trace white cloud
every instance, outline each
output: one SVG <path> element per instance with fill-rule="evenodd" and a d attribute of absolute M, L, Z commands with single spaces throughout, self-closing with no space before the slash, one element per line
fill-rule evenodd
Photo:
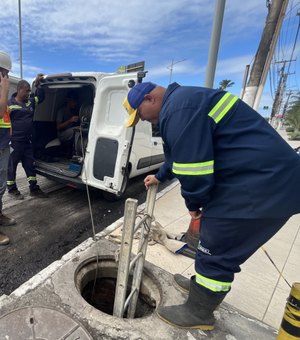
<path fill-rule="evenodd" d="M 163 77 L 167 82 L 169 78 L 171 61 L 186 60 L 174 65 L 173 72 L 174 76 L 198 79 L 204 76 L 206 65 L 212 25 L 216 1 L 206 0 L 168 0 L 152 1 L 129 0 L 125 1 L 115 0 L 21 0 L 22 6 L 23 62 L 23 70 L 31 76 L 40 71 L 57 73 L 75 66 L 79 70 L 95 68 L 94 70 L 109 66 L 110 70 L 116 69 L 116 65 L 123 65 L 144 59 L 150 76 L 156 79 Z M 226 3 L 218 65 L 216 72 L 216 84 L 223 79 L 232 79 L 239 90 L 246 65 L 253 61 L 267 13 L 265 1 L 257 0 L 245 1 L 231 0 Z M 18 12 L 18 0 L 0 0 L 0 20 L 1 30 L 0 49 L 10 53 L 14 62 L 14 70 L 18 71 L 19 47 Z"/>
<path fill-rule="evenodd" d="M 253 60 L 253 56 L 248 55 L 244 56 L 234 57 L 229 59 L 219 60 L 217 67 L 217 72 L 216 70 L 217 75 L 224 78 L 229 77 L 229 75 L 232 77 L 237 77 L 237 75 L 239 79 L 243 76 L 246 66 L 250 64 Z"/>
<path fill-rule="evenodd" d="M 170 42 L 171 38 L 178 41 L 179 46 L 185 42 L 178 39 L 183 35 L 190 34 L 191 40 L 193 32 L 196 37 L 207 36 L 207 28 L 211 25 L 214 6 L 210 0 L 189 0 L 184 7 L 182 1 L 176 0 L 170 1 L 166 0 L 156 1 L 145 0 L 141 3 L 137 0 L 130 0 L 122 2 L 115 0 L 108 1 L 90 0 L 67 0 L 63 1 L 57 0 L 22 0 L 22 24 L 24 48 L 30 44 L 36 44 L 42 46 L 46 44 L 53 44 L 58 49 L 68 46 L 75 46 L 83 51 L 87 49 L 94 50 L 95 55 L 102 53 L 102 58 L 111 58 L 111 53 L 116 52 L 122 55 L 127 55 L 128 48 L 134 52 L 140 51 L 144 48 L 148 49 L 159 40 Z M 18 47 L 18 10 L 17 1 L 1 0 L 0 11 L 0 25 L 5 28 L 5 35 L 1 37 L 2 45 L 8 45 L 10 51 L 16 51 Z M 229 21 L 236 32 L 238 32 L 237 27 L 246 27 L 239 24 L 243 21 L 244 25 L 249 19 L 249 15 L 261 12 L 255 6 L 260 1 L 256 0 L 241 7 L 235 0 L 235 7 L 230 0 L 227 6 L 228 16 L 232 16 Z M 248 11 L 246 19 L 240 14 L 244 10 Z M 9 25 L 6 24 L 9 17 Z"/>
<path fill-rule="evenodd" d="M 172 67 L 172 73 L 175 74 L 183 74 L 187 75 L 195 72 L 195 69 L 198 69 L 198 67 L 193 61 L 186 59 L 187 60 L 181 59 L 183 60 L 173 60 L 173 68 L 172 65 L 172 60 L 166 62 L 166 61 L 160 64 L 159 66 L 149 67 L 149 71 L 151 75 L 151 77 L 155 77 L 170 76 L 171 70 Z"/>

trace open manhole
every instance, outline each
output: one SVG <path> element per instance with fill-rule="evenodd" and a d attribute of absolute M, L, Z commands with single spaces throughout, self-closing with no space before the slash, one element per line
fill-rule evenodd
<path fill-rule="evenodd" d="M 113 316 L 113 311 L 115 294 L 118 268 L 113 257 L 102 257 L 98 257 L 98 263 L 96 257 L 93 257 L 81 263 L 75 273 L 75 283 L 78 290 L 81 295 L 86 301 L 88 303 L 100 311 Z M 151 314 L 155 310 L 156 306 L 160 301 L 160 293 L 159 284 L 155 278 L 144 267 L 141 285 L 136 308 L 135 318 L 144 317 Z M 128 296 L 131 290 L 132 276 L 129 277 L 127 296 Z M 123 316 L 126 317 L 126 310 Z"/>

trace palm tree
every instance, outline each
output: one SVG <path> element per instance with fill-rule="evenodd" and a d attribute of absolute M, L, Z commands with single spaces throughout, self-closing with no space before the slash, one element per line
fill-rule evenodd
<path fill-rule="evenodd" d="M 290 104 L 287 111 L 285 118 L 286 122 L 290 125 L 289 126 L 293 128 L 294 132 L 290 135 L 291 139 L 300 139 L 300 91 L 298 94 L 293 96 L 292 99 L 293 99 Z"/>
<path fill-rule="evenodd" d="M 219 87 L 218 89 L 221 90 L 225 90 L 227 88 L 232 87 L 235 83 L 233 81 L 226 79 L 225 79 L 221 81 L 220 80 Z"/>

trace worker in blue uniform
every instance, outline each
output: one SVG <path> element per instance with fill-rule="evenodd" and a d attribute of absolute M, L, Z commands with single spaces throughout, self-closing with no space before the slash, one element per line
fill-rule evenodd
<path fill-rule="evenodd" d="M 12 128 L 11 137 L 11 150 L 12 150 L 9 161 L 7 180 L 7 185 L 8 193 L 18 199 L 22 199 L 24 198 L 18 189 L 16 182 L 16 171 L 18 163 L 21 161 L 26 174 L 29 185 L 30 195 L 34 197 L 44 198 L 48 197 L 47 194 L 42 191 L 37 183 L 34 161 L 32 140 L 33 118 L 35 107 L 44 100 L 44 90 L 39 86 L 43 75 L 39 74 L 35 80 L 36 92 L 34 96 L 30 97 L 30 84 L 25 80 L 20 81 L 17 86 L 17 93 L 13 94 L 8 103 L 8 106 Z"/>
<path fill-rule="evenodd" d="M 300 212 L 300 160 L 297 154 L 259 114 L 236 96 L 227 92 L 205 88 L 181 86 L 174 82 L 166 88 L 147 82 L 137 84 L 129 92 L 123 104 L 130 116 L 126 126 L 134 126 L 140 119 L 159 124 L 160 131 L 164 144 L 165 162 L 156 175 L 149 175 L 144 180 L 146 187 L 174 177 L 180 181 L 182 195 L 192 218 L 198 219 L 202 209 L 200 237 L 195 260 L 195 275 L 188 280 L 177 276 L 177 284 L 190 292 L 185 304 L 177 306 L 158 306 L 157 315 L 168 323 L 178 327 L 210 330 L 214 328 L 214 319 L 213 312 L 222 301 L 231 288 L 235 273 L 240 272 L 240 265 L 245 261 L 280 229 L 292 215 Z"/>
<path fill-rule="evenodd" d="M 10 84 L 9 73 L 11 69 L 12 65 L 11 59 L 9 55 L 4 51 L 0 51 L 0 226 L 10 226 L 16 224 L 16 220 L 10 217 L 3 213 L 3 203 L 2 199 L 6 189 L 7 170 L 9 158 L 9 153 L 10 131 L 11 125 L 9 116 L 7 106 Z M 9 244 L 10 240 L 7 235 L 0 231 L 0 247 Z"/>

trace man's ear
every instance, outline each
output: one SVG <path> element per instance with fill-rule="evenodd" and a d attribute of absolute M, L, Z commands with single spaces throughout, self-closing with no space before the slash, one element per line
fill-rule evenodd
<path fill-rule="evenodd" d="M 151 94 L 147 94 L 144 96 L 144 100 L 146 100 L 150 102 L 154 102 L 155 100 L 154 96 Z"/>

